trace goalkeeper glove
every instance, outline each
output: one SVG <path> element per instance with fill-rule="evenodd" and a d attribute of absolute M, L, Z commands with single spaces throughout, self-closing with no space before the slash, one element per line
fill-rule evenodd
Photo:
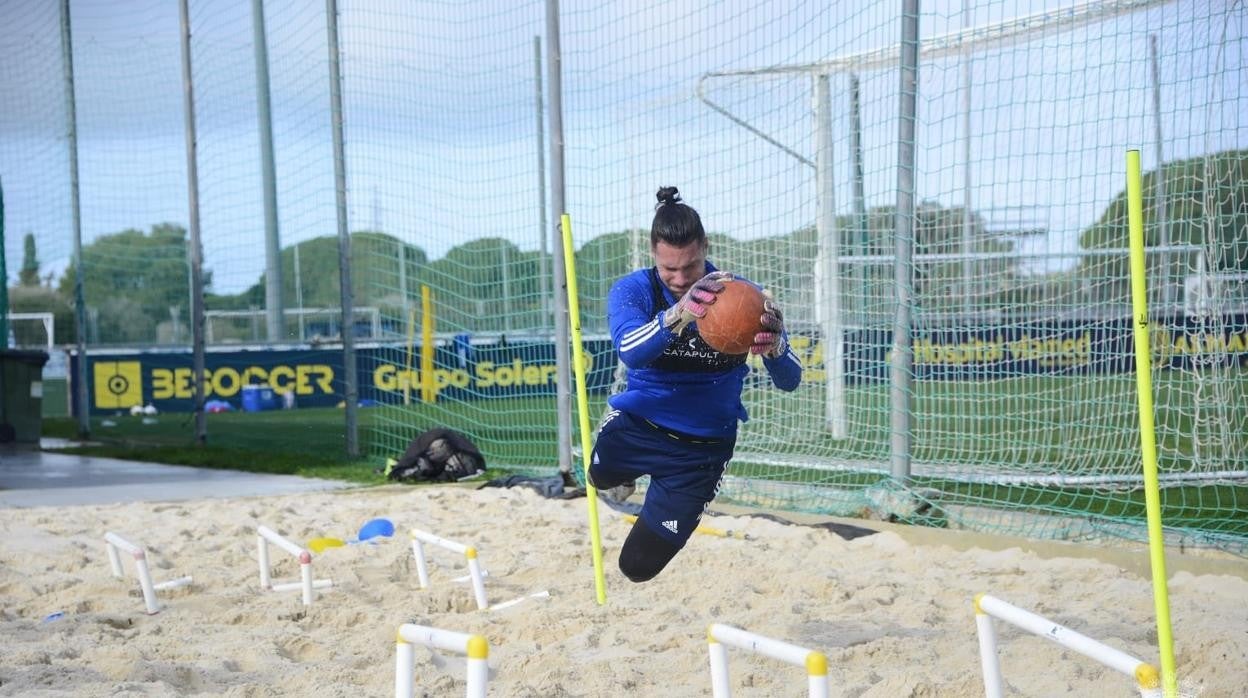
<path fill-rule="evenodd" d="M 749 352 L 772 359 L 777 358 L 785 354 L 788 349 L 782 312 L 773 300 L 771 292 L 764 290 L 764 312 L 759 319 L 765 330 L 756 334 Z"/>
<path fill-rule="evenodd" d="M 725 288 L 723 283 L 733 281 L 732 273 L 716 271 L 706 275 L 697 281 L 677 302 L 662 314 L 661 324 L 676 335 L 680 335 L 687 326 L 705 316 L 706 306 L 714 303 L 718 294 Z"/>

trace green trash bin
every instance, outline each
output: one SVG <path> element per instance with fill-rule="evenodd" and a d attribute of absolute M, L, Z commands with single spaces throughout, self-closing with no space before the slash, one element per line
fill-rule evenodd
<path fill-rule="evenodd" d="M 42 419 L 42 398 L 43 394 L 42 371 L 49 354 L 39 351 L 0 350 L 0 444 L 16 443 L 37 445 L 41 439 Z"/>

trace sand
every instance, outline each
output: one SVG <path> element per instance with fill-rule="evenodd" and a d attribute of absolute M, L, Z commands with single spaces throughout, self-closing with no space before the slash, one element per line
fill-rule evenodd
<path fill-rule="evenodd" d="M 1146 661 L 1158 662 L 1152 590 L 1149 580 L 1097 559 L 1044 558 L 1016 548 L 996 551 L 910 544 L 891 531 L 847 541 L 824 529 L 744 516 L 713 516 L 703 523 L 749 534 L 750 540 L 699 535 L 655 581 L 639 585 L 626 581 L 614 564 L 628 525 L 619 514 L 602 507 L 608 605 L 595 604 L 584 500 L 547 500 L 527 488 L 395 487 L 276 497 L 6 510 L 0 520 L 0 695 L 43 696 L 380 696 L 393 694 L 395 633 L 401 623 L 412 622 L 485 636 L 490 642 L 491 696 L 709 696 L 707 623 L 722 622 L 826 653 L 834 697 L 983 696 L 972 597 L 985 591 Z M 1248 654 L 1248 582 L 1238 576 L 1175 573 L 1169 581 L 1178 670 L 1186 695 L 1243 696 Z M 421 591 L 407 536 L 328 550 L 314 557 L 315 577 L 334 580 L 306 609 L 297 593 L 259 590 L 255 529 L 264 524 L 301 544 L 317 536 L 352 538 L 364 521 L 386 516 L 403 532 L 415 526 L 479 548 L 491 604 L 546 590 L 551 596 L 496 611 L 477 611 L 470 585 L 452 580 L 467 571 L 462 557 L 430 547 L 431 588 Z M 997 624 L 1007 696 L 1130 696 L 1134 681 L 1044 639 Z M 192 574 L 192 586 L 161 593 L 162 612 L 146 615 L 127 559 L 125 580 L 112 578 L 102 535 L 110 530 L 146 547 L 156 582 Z M 729 649 L 731 685 L 738 696 L 805 696 L 805 670 Z M 463 660 L 417 648 L 416 695 L 463 695 Z M 298 579 L 294 558 L 273 550 L 275 580 Z"/>

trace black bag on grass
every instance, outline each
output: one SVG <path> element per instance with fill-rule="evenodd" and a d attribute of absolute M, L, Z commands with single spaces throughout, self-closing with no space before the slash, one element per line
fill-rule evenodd
<path fill-rule="evenodd" d="M 413 440 L 401 458 L 386 471 L 387 479 L 399 481 L 454 481 L 477 475 L 485 470 L 485 460 L 471 440 L 461 433 L 445 428 L 435 428 L 421 434 Z"/>

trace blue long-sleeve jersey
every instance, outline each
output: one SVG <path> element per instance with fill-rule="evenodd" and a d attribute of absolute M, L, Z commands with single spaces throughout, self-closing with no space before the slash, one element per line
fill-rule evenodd
<path fill-rule="evenodd" d="M 727 355 L 713 349 L 698 335 L 696 323 L 689 325 L 679 337 L 662 325 L 662 313 L 677 301 L 651 268 L 635 271 L 617 281 L 608 295 L 608 319 L 613 342 L 628 370 L 626 391 L 608 398 L 611 406 L 647 419 L 660 426 L 685 434 L 719 437 L 735 434 L 739 421 L 748 421 L 748 414 L 741 400 L 745 377 L 751 372 L 744 355 Z M 802 366 L 797 356 L 790 350 L 775 359 L 763 358 L 763 364 L 776 388 L 787 391 L 795 390 L 801 381 Z M 716 270 L 708 261 L 706 273 Z M 741 278 L 730 283 L 751 283 Z"/>

